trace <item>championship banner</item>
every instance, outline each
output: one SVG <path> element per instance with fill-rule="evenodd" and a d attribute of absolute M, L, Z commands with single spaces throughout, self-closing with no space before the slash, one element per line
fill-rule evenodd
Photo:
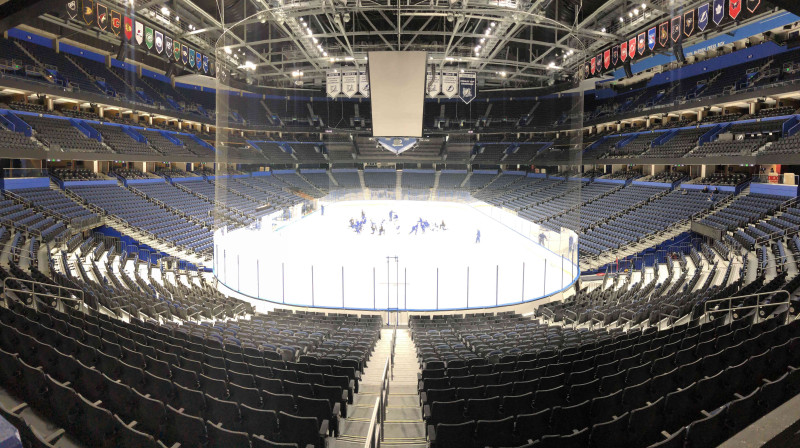
<path fill-rule="evenodd" d="M 137 21 L 135 24 L 135 37 L 137 44 L 141 45 L 144 41 L 144 26 L 141 22 Z"/>
<path fill-rule="evenodd" d="M 702 32 L 705 30 L 709 22 L 709 4 L 705 3 L 697 8 L 697 17 L 698 15 L 697 24 L 698 30 Z"/>
<path fill-rule="evenodd" d="M 725 16 L 725 0 L 713 0 L 713 20 L 716 25 L 720 25 Z"/>
<path fill-rule="evenodd" d="M 683 17 L 684 25 L 684 35 L 687 37 L 691 37 L 694 32 L 695 28 L 695 10 L 690 10 L 684 14 L 684 19 Z"/>
<path fill-rule="evenodd" d="M 186 65 L 188 62 L 188 57 L 189 51 L 188 47 L 184 44 L 182 44 L 181 47 L 181 59 L 183 64 Z"/>
<path fill-rule="evenodd" d="M 455 97 L 458 93 L 458 73 L 454 71 L 443 71 L 441 77 L 442 75 L 442 92 L 447 98 L 451 98 Z"/>
<path fill-rule="evenodd" d="M 596 57 L 593 57 L 591 60 L 591 74 L 594 75 L 596 71 Z"/>
<path fill-rule="evenodd" d="M 158 54 L 161 54 L 163 51 L 164 40 L 163 37 L 163 33 L 159 31 L 155 31 L 155 47 Z"/>
<path fill-rule="evenodd" d="M 653 27 L 648 30 L 647 39 L 648 48 L 652 51 L 655 49 L 656 43 L 656 27 Z"/>
<path fill-rule="evenodd" d="M 202 55 L 200 52 L 196 52 L 196 66 L 197 70 L 201 70 L 202 66 Z"/>
<path fill-rule="evenodd" d="M 346 97 L 351 98 L 357 94 L 358 90 L 358 71 L 354 70 L 346 70 L 342 72 L 342 92 Z"/>
<path fill-rule="evenodd" d="M 341 74 L 336 70 L 329 70 L 326 75 L 326 91 L 328 96 L 332 98 L 336 97 L 340 94 L 341 90 Z"/>
<path fill-rule="evenodd" d="M 124 20 L 124 33 L 125 37 L 127 40 L 131 40 L 133 36 L 133 22 L 131 18 L 125 15 Z"/>
<path fill-rule="evenodd" d="M 612 64 L 615 68 L 617 66 L 619 59 L 619 46 L 614 46 L 612 49 Z"/>
<path fill-rule="evenodd" d="M 476 72 L 464 72 L 459 75 L 459 95 L 464 103 L 468 104 L 476 98 L 477 92 L 477 76 Z"/>
<path fill-rule="evenodd" d="M 635 58 L 636 52 L 637 40 L 636 36 L 628 41 L 629 57 L 631 60 Z"/>
<path fill-rule="evenodd" d="M 77 16 L 77 0 L 71 0 L 66 3 L 66 7 L 68 16 L 72 19 L 75 19 Z"/>
<path fill-rule="evenodd" d="M 605 50 L 603 57 L 603 62 L 605 70 L 606 69 L 608 69 L 611 61 L 610 62 L 611 51 L 609 50 Z"/>
<path fill-rule="evenodd" d="M 181 45 L 178 41 L 174 41 L 173 44 L 173 55 L 176 62 L 179 62 L 181 58 Z"/>
<path fill-rule="evenodd" d="M 620 44 L 620 57 L 622 62 L 626 61 L 628 57 L 628 42 L 626 41 Z"/>
<path fill-rule="evenodd" d="M 167 36 L 165 36 L 164 45 L 164 52 L 168 59 L 173 57 L 173 41 L 171 37 Z"/>
<path fill-rule="evenodd" d="M 96 6 L 96 11 L 97 21 L 98 27 L 104 31 L 108 28 L 108 11 L 107 6 L 97 3 Z"/>
<path fill-rule="evenodd" d="M 115 35 L 119 36 L 122 30 L 122 17 L 120 12 L 111 9 L 110 15 L 111 19 L 111 30 Z"/>
<path fill-rule="evenodd" d="M 669 33 L 669 28 L 671 22 L 667 21 L 659 25 L 659 35 L 658 42 L 661 47 L 667 47 L 670 38 Z"/>
<path fill-rule="evenodd" d="M 193 68 L 195 67 L 195 50 L 190 48 L 188 51 L 189 51 L 188 56 L 189 61 L 188 61 L 190 66 Z"/>
<path fill-rule="evenodd" d="M 680 40 L 682 32 L 682 16 L 678 15 L 672 19 L 671 26 L 672 24 L 671 37 L 673 42 L 677 42 Z"/>
<path fill-rule="evenodd" d="M 370 85 L 368 75 L 366 71 L 362 70 L 359 74 L 359 91 L 362 96 L 366 98 L 370 97 Z"/>
<path fill-rule="evenodd" d="M 209 71 L 209 60 L 207 55 L 203 55 L 203 70 L 206 75 Z"/>
<path fill-rule="evenodd" d="M 84 22 L 88 25 L 90 25 L 94 23 L 95 6 L 93 0 L 82 0 L 82 14 Z"/>
<path fill-rule="evenodd" d="M 432 72 L 428 71 L 426 75 L 426 88 L 427 92 L 430 97 L 435 97 L 441 93 L 441 73 L 437 71 L 434 75 Z"/>
<path fill-rule="evenodd" d="M 741 12 L 742 8 L 742 0 L 729 0 L 729 13 L 730 17 L 734 20 L 736 20 Z"/>
<path fill-rule="evenodd" d="M 146 46 L 148 49 L 152 49 L 154 45 L 154 30 L 150 27 L 145 27 L 145 42 Z"/>

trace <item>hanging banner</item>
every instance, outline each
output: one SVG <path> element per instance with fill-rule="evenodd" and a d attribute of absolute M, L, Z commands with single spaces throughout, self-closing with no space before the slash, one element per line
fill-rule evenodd
<path fill-rule="evenodd" d="M 621 61 L 632 60 L 636 57 L 648 56 L 660 48 L 668 48 L 688 38 L 695 38 L 701 33 L 705 33 L 716 28 L 736 23 L 756 16 L 763 2 L 762 0 L 706 0 L 690 10 L 677 8 L 671 18 L 657 25 L 641 30 L 626 41 L 627 45 L 615 44 L 604 50 L 596 58 L 595 68 L 600 71 L 608 57 L 602 57 L 610 49 L 612 61 L 607 66 L 616 66 L 613 54 L 614 48 L 619 48 Z"/>
<path fill-rule="evenodd" d="M 84 21 L 87 25 L 93 25 L 94 21 L 95 8 L 93 0 L 82 0 L 82 14 Z"/>
<path fill-rule="evenodd" d="M 349 98 L 355 96 L 358 91 L 358 71 L 353 69 L 349 69 L 342 72 L 342 93 Z"/>
<path fill-rule="evenodd" d="M 173 44 L 173 55 L 176 62 L 179 62 L 181 59 L 181 45 L 178 41 L 174 41 Z"/>
<path fill-rule="evenodd" d="M 144 26 L 141 22 L 137 21 L 135 24 L 135 37 L 137 44 L 141 45 L 144 41 Z"/>
<path fill-rule="evenodd" d="M 694 33 L 695 25 L 695 10 L 691 10 L 686 12 L 683 19 L 684 23 L 684 35 L 689 38 Z"/>
<path fill-rule="evenodd" d="M 209 60 L 207 55 L 203 55 L 203 70 L 206 75 L 209 71 Z"/>
<path fill-rule="evenodd" d="M 643 32 L 638 35 L 638 46 L 637 50 L 639 55 L 644 55 L 644 54 L 646 47 L 646 36 L 644 32 Z"/>
<path fill-rule="evenodd" d="M 96 7 L 96 11 L 97 21 L 98 27 L 104 31 L 108 28 L 108 11 L 107 6 L 97 3 Z"/>
<path fill-rule="evenodd" d="M 211 75 L 212 76 L 216 76 L 215 67 L 215 66 L 214 62 L 210 61 L 209 62 L 209 71 Z"/>
<path fill-rule="evenodd" d="M 620 47 L 618 46 L 614 46 L 612 50 L 612 64 L 615 68 L 616 67 L 619 61 L 619 51 Z"/>
<path fill-rule="evenodd" d="M 195 66 L 195 50 L 190 48 L 188 51 L 189 66 L 190 65 L 193 69 Z"/>
<path fill-rule="evenodd" d="M 196 52 L 196 66 L 197 70 L 200 70 L 202 67 L 202 56 L 203 56 L 200 52 Z"/>
<path fill-rule="evenodd" d="M 458 72 L 452 71 L 442 71 L 442 93 L 448 98 L 452 98 L 456 96 L 458 92 Z"/>
<path fill-rule="evenodd" d="M 362 96 L 366 98 L 370 97 L 370 85 L 367 72 L 362 70 L 359 74 L 359 91 Z"/>
<path fill-rule="evenodd" d="M 720 25 L 725 16 L 725 0 L 714 0 L 713 5 L 713 20 L 716 25 Z"/>
<path fill-rule="evenodd" d="M 593 57 L 591 60 L 591 64 L 590 66 L 591 70 L 591 74 L 594 75 L 596 71 L 596 57 Z"/>
<path fill-rule="evenodd" d="M 328 96 L 332 98 L 336 97 L 340 94 L 341 90 L 341 73 L 338 72 L 338 70 L 328 70 L 326 77 L 326 91 Z"/>
<path fill-rule="evenodd" d="M 659 36 L 658 40 L 661 47 L 667 47 L 669 40 L 669 30 L 670 22 L 668 21 L 659 25 Z"/>
<path fill-rule="evenodd" d="M 609 50 L 605 50 L 603 57 L 603 62 L 605 70 L 606 69 L 608 69 L 611 62 L 611 51 Z"/>
<path fill-rule="evenodd" d="M 434 75 L 431 71 L 428 71 L 426 75 L 426 88 L 427 92 L 430 97 L 435 97 L 441 93 L 441 72 L 436 71 Z"/>
<path fill-rule="evenodd" d="M 586 60 L 584 69 L 585 73 L 584 78 L 588 78 L 591 76 L 592 72 L 592 65 L 591 61 L 587 61 Z"/>
<path fill-rule="evenodd" d="M 111 19 L 110 25 L 111 23 L 111 29 L 114 34 L 118 36 L 121 34 L 122 28 L 122 17 L 120 12 L 111 9 L 110 15 Z"/>
<path fill-rule="evenodd" d="M 131 18 L 125 15 L 124 20 L 124 33 L 126 40 L 131 40 L 133 36 L 133 22 Z"/>
<path fill-rule="evenodd" d="M 697 8 L 697 14 L 698 18 L 697 23 L 698 30 L 702 32 L 705 30 L 709 22 L 709 4 L 707 3 L 702 5 Z"/>
<path fill-rule="evenodd" d="M 150 27 L 145 27 L 145 42 L 146 46 L 148 49 L 152 49 L 154 45 L 154 30 Z"/>
<path fill-rule="evenodd" d="M 459 87 L 458 89 L 460 97 L 464 103 L 468 104 L 476 98 L 477 92 L 477 76 L 476 72 L 464 72 L 459 75 Z"/>
<path fill-rule="evenodd" d="M 173 56 L 173 41 L 171 37 L 167 36 L 165 36 L 164 41 L 164 52 L 168 59 L 172 58 Z"/>
<path fill-rule="evenodd" d="M 164 42 L 163 33 L 159 31 L 155 31 L 155 47 L 158 54 L 160 54 L 163 52 Z"/>
<path fill-rule="evenodd" d="M 734 20 L 736 20 L 741 12 L 742 8 L 742 0 L 729 0 L 729 13 L 730 17 Z"/>
<path fill-rule="evenodd" d="M 183 64 L 185 65 L 188 63 L 189 55 L 189 51 L 188 47 L 184 44 L 182 44 L 181 49 L 181 59 Z"/>
<path fill-rule="evenodd" d="M 682 18 L 680 15 L 673 18 L 671 24 L 672 24 L 671 37 L 673 42 L 677 42 L 680 40 L 682 32 Z"/>
<path fill-rule="evenodd" d="M 656 27 L 653 27 L 648 30 L 648 34 L 647 39 L 648 47 L 652 52 L 655 48 L 656 44 Z"/>
<path fill-rule="evenodd" d="M 68 16 L 72 19 L 75 19 L 77 16 L 77 0 L 71 0 L 66 3 L 66 7 Z"/>

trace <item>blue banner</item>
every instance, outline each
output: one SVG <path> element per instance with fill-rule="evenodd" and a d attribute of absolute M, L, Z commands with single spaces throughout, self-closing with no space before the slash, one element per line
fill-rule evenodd
<path fill-rule="evenodd" d="M 467 105 L 476 98 L 477 92 L 476 72 L 464 72 L 459 75 L 459 86 L 458 88 L 459 96 Z"/>

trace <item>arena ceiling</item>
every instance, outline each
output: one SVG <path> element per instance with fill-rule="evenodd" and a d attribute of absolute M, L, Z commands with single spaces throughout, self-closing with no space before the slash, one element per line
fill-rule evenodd
<path fill-rule="evenodd" d="M 363 64 L 369 51 L 422 50 L 428 52 L 431 66 L 476 70 L 483 87 L 519 87 L 544 86 L 570 79 L 580 70 L 587 56 L 670 14 L 673 8 L 684 8 L 699 5 L 702 1 L 653 0 L 300 0 L 109 0 L 108 4 L 116 4 L 163 27 L 182 40 L 213 56 L 215 45 L 225 30 L 229 33 L 224 52 L 219 53 L 218 65 L 227 62 L 242 80 L 258 85 L 281 87 L 321 87 L 326 70 Z M 55 12 L 43 15 L 38 19 L 65 32 L 79 33 L 81 28 Z"/>

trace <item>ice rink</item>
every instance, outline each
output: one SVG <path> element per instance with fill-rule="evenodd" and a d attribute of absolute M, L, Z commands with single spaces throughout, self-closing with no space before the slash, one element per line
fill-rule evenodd
<path fill-rule="evenodd" d="M 482 203 L 470 204 L 449 202 L 403 201 L 336 201 L 325 206 L 324 216 L 319 210 L 293 222 L 259 230 L 240 229 L 215 237 L 215 272 L 221 282 L 230 288 L 250 296 L 286 304 L 362 309 L 402 309 L 417 310 L 471 308 L 517 303 L 552 294 L 571 284 L 577 273 L 575 254 L 552 240 L 562 238 L 557 234 L 550 233 L 545 244 L 564 257 L 538 244 L 540 232 L 536 225 L 515 216 L 487 216 L 499 210 Z M 350 219 L 359 220 L 363 210 L 367 223 L 358 235 L 350 226 Z M 412 234 L 411 229 L 420 219 L 427 220 L 432 228 Z M 371 234 L 371 222 L 384 226 L 385 235 Z M 390 210 L 399 216 L 396 221 L 389 222 Z M 435 229 L 444 220 L 446 231 Z M 480 243 L 475 242 L 478 229 L 481 235 Z"/>

